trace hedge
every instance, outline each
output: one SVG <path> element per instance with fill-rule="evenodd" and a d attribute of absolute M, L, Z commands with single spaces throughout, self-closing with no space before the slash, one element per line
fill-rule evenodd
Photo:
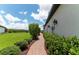
<path fill-rule="evenodd" d="M 48 50 L 48 54 L 51 55 L 79 55 L 79 39 L 75 36 L 70 36 L 66 38 L 64 36 L 60 36 L 54 33 L 43 32 L 45 33 L 43 33 L 44 35 L 46 47 Z"/>
<path fill-rule="evenodd" d="M 17 46 L 19 46 L 19 47 L 21 50 L 22 51 L 28 48 L 28 41 L 27 40 L 23 40 L 25 41 L 21 41 L 14 44 Z"/>
<path fill-rule="evenodd" d="M 39 39 L 37 37 L 40 33 L 40 29 L 38 24 L 32 23 L 34 24 L 29 24 L 29 31 L 32 36 L 33 39 L 35 40 Z"/>

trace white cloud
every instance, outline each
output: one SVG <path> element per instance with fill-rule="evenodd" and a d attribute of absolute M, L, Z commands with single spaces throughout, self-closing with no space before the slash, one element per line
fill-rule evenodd
<path fill-rule="evenodd" d="M 24 15 L 28 14 L 26 13 L 28 12 L 24 12 Z"/>
<path fill-rule="evenodd" d="M 40 29 L 43 30 L 43 25 L 39 25 Z"/>
<path fill-rule="evenodd" d="M 25 12 L 22 11 L 20 12 L 19 13 L 19 14 L 26 15 L 27 13 L 27 11 L 23 11 Z"/>
<path fill-rule="evenodd" d="M 1 14 L 0 16 L 0 25 L 6 26 L 4 25 L 6 24 L 2 16 Z"/>
<path fill-rule="evenodd" d="M 15 17 L 10 14 L 5 14 L 7 15 L 2 15 L 4 16 L 0 15 L 0 25 L 2 25 L 10 29 L 23 29 L 28 30 L 28 20 L 26 19 L 23 20 L 18 18 L 19 17 Z M 5 17 L 9 23 L 9 24 L 6 25 L 6 22 L 3 17 Z M 22 20 L 23 23 L 21 23 Z M 20 21 L 20 22 L 19 23 L 19 21 Z"/>
<path fill-rule="evenodd" d="M 33 18 L 34 16 L 34 19 L 38 20 L 44 23 L 44 21 L 42 20 L 47 19 L 47 17 L 52 5 L 50 4 L 45 5 L 47 4 L 43 5 L 39 5 L 40 8 L 37 10 L 39 13 L 34 13 L 34 11 L 31 15 Z"/>
<path fill-rule="evenodd" d="M 10 14 L 6 14 L 4 17 L 10 22 L 12 23 L 13 22 L 20 21 L 22 20 L 17 17 L 15 17 Z"/>
<path fill-rule="evenodd" d="M 2 10 L 0 10 L 1 15 L 2 14 L 4 14 L 6 13 Z"/>
<path fill-rule="evenodd" d="M 23 29 L 28 30 L 28 24 L 24 23 L 9 23 L 11 24 L 7 25 L 8 28 L 13 29 Z"/>
<path fill-rule="evenodd" d="M 7 14 L 5 17 L 7 18 L 10 24 L 7 26 L 8 28 L 17 29 L 24 29 L 28 30 L 28 23 L 27 19 L 21 20 L 23 19 L 20 19 L 17 17 L 12 16 L 11 14 Z M 25 23 L 19 23 L 19 21 L 21 22 L 21 21 Z"/>
<path fill-rule="evenodd" d="M 24 19 L 23 21 L 24 23 L 28 23 L 27 19 Z"/>

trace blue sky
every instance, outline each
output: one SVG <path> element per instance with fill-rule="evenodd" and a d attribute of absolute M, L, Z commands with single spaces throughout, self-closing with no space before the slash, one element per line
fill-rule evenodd
<path fill-rule="evenodd" d="M 51 5 L 47 5 L 33 4 L 0 4 L 0 25 L 2 25 L 8 28 L 15 29 L 28 29 L 28 25 L 31 23 L 38 23 L 41 29 L 42 29 L 44 24 L 45 24 L 47 17 L 51 7 Z"/>

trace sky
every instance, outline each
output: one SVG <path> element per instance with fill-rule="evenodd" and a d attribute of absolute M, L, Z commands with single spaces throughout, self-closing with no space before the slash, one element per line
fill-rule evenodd
<path fill-rule="evenodd" d="M 43 29 L 43 25 L 45 24 L 47 18 L 52 5 L 50 4 L 0 4 L 0 25 L 4 26 L 10 29 L 21 29 L 28 30 L 28 25 L 32 23 L 36 23 L 40 25 L 38 26 L 42 29 Z"/>

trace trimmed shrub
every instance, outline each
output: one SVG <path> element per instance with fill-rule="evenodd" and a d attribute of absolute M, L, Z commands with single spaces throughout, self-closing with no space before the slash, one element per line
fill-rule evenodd
<path fill-rule="evenodd" d="M 20 51 L 19 47 L 15 46 L 13 46 L 5 48 L 0 51 L 0 55 L 17 55 L 21 53 L 21 49 Z"/>
<path fill-rule="evenodd" d="M 44 35 L 46 47 L 48 50 L 48 54 L 53 55 L 70 55 L 68 54 L 74 55 L 78 55 L 79 53 L 79 38 L 78 40 L 76 36 L 70 36 L 66 38 L 62 36 L 56 35 L 58 34 L 45 32 L 43 33 Z"/>
<path fill-rule="evenodd" d="M 29 27 L 29 31 L 32 36 L 33 39 L 38 39 L 37 36 L 38 36 L 40 32 L 40 28 L 39 28 L 38 24 L 30 24 Z"/>
<path fill-rule="evenodd" d="M 32 41 L 32 39 L 26 39 L 26 40 L 28 43 L 29 45 Z"/>
<path fill-rule="evenodd" d="M 22 51 L 28 48 L 28 41 L 25 40 L 20 42 L 15 43 L 16 46 L 20 46 L 19 47 L 21 50 Z"/>
<path fill-rule="evenodd" d="M 41 31 L 39 27 L 38 29 L 38 34 L 39 36 Z"/>
<path fill-rule="evenodd" d="M 69 51 L 69 55 L 79 55 L 79 47 L 71 47 Z"/>

